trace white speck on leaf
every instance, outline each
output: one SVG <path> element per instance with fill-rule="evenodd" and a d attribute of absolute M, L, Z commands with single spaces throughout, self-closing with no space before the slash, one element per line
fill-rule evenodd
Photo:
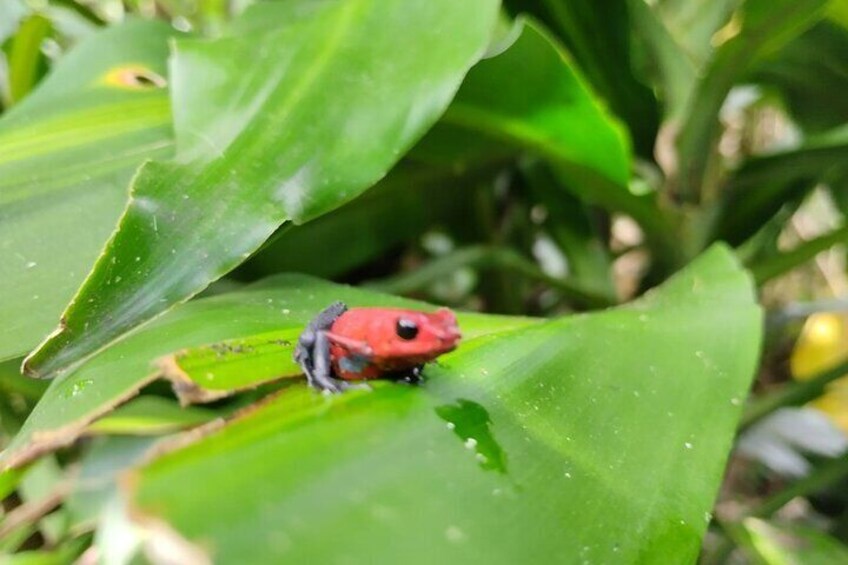
<path fill-rule="evenodd" d="M 459 528 L 455 526 L 449 526 L 445 532 L 445 536 L 448 541 L 455 543 L 461 542 L 465 539 L 465 535 L 463 531 Z"/>

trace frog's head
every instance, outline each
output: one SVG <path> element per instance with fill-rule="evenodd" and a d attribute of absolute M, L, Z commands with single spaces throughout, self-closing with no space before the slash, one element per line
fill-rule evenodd
<path fill-rule="evenodd" d="M 456 318 L 453 312 L 445 308 L 430 313 L 411 310 L 391 309 L 389 315 L 382 319 L 384 326 L 380 334 L 385 337 L 376 343 L 371 344 L 376 357 L 387 359 L 405 360 L 412 364 L 424 363 L 456 348 L 461 337 Z"/>

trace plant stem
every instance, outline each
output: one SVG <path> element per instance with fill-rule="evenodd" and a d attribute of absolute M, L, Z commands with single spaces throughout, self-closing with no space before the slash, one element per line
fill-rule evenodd
<path fill-rule="evenodd" d="M 821 395 L 828 384 L 839 378 L 848 374 L 848 360 L 826 370 L 809 380 L 788 384 L 780 389 L 753 402 L 743 416 L 739 428 L 740 432 L 744 430 L 779 408 L 787 406 L 797 406 L 813 399 Z"/>
<path fill-rule="evenodd" d="M 758 285 L 762 284 L 795 268 L 813 258 L 819 253 L 828 249 L 834 245 L 841 243 L 848 243 L 848 225 L 831 232 L 805 242 L 790 251 L 777 255 L 751 266 L 751 271 Z"/>
<path fill-rule="evenodd" d="M 813 470 L 809 475 L 782 489 L 765 500 L 756 508 L 747 515 L 751 516 L 765 518 L 776 512 L 794 498 L 810 494 L 836 483 L 848 475 L 848 452 L 840 457 L 829 460 Z"/>
<path fill-rule="evenodd" d="M 511 249 L 485 246 L 471 246 L 453 252 L 433 260 L 416 270 L 383 280 L 366 283 L 367 287 L 384 292 L 402 294 L 423 288 L 463 267 L 495 267 L 510 270 L 531 279 L 541 281 L 558 290 L 570 299 L 583 306 L 592 307 L 610 306 L 608 299 L 581 288 L 565 280 L 548 275 L 532 262 Z"/>
<path fill-rule="evenodd" d="M 732 521 L 717 520 L 716 522 L 726 536 L 707 558 L 702 559 L 702 565 L 717 565 L 726 563 L 735 546 L 740 545 L 740 533 L 743 521 L 748 517 L 763 518 L 768 518 L 792 500 L 798 497 L 805 496 L 834 484 L 848 476 L 848 452 L 838 458 L 829 460 L 815 469 L 807 476 L 784 488 L 766 499 L 757 507 L 745 512 L 740 516 Z"/>

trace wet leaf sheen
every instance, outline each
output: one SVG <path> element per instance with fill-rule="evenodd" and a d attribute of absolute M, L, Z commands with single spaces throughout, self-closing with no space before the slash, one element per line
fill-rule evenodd
<path fill-rule="evenodd" d="M 294 562 L 468 563 L 615 562 L 691 563 L 695 560 L 758 354 L 761 318 L 749 280 L 726 249 L 717 248 L 631 307 L 561 319 L 472 340 L 428 369 L 428 381 L 421 387 L 376 382 L 374 391 L 324 397 L 300 385 L 287 388 L 277 398 L 197 443 L 166 455 L 133 473 L 129 494 L 137 511 L 165 520 L 219 562 L 256 563 L 283 560 Z"/>

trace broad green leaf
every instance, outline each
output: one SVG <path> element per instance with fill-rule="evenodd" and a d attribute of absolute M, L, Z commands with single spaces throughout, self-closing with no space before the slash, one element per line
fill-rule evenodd
<path fill-rule="evenodd" d="M 461 127 L 530 151 L 551 161 L 569 189 L 582 200 L 631 215 L 639 221 L 651 235 L 666 229 L 651 196 L 640 197 L 630 192 L 627 186 L 630 173 L 630 148 L 626 131 L 605 109 L 589 88 L 569 58 L 537 24 L 522 20 L 515 27 L 516 41 L 500 55 L 483 61 L 471 70 L 459 93 L 442 120 L 449 125 Z"/>
<path fill-rule="evenodd" d="M 527 563 L 583 561 L 602 563 L 692 563 L 696 558 L 758 354 L 761 318 L 750 281 L 725 248 L 717 248 L 632 306 L 594 314 L 568 317 L 470 341 L 432 367 L 427 382 L 420 388 L 375 382 L 375 388 L 326 398 L 299 384 L 200 441 L 165 455 L 131 474 L 126 482 L 134 517 L 163 521 L 220 563 L 369 561 L 383 563 Z"/>
<path fill-rule="evenodd" d="M 97 355 L 80 367 L 55 379 L 8 448 L 0 456 L 0 467 L 17 466 L 39 454 L 73 442 L 94 419 L 106 414 L 119 403 L 137 394 L 139 389 L 158 377 L 160 373 L 154 363 L 157 359 L 180 350 L 272 332 L 294 332 L 300 330 L 321 310 L 334 301 L 342 300 L 351 305 L 392 305 L 424 308 L 426 304 L 328 283 L 302 276 L 285 275 L 252 285 L 241 291 L 193 301 L 173 311 Z M 469 336 L 507 330 L 533 323 L 532 319 L 460 313 L 459 317 L 462 330 Z M 283 353 L 280 357 L 281 368 L 290 362 Z M 266 379 L 265 375 L 257 374 L 257 384 Z"/>
<path fill-rule="evenodd" d="M 624 2 L 598 2 L 594 0 L 508 0 L 504 3 L 515 13 L 527 11 L 540 19 L 555 32 L 575 59 L 593 87 L 607 103 L 614 113 L 627 123 L 639 155 L 645 158 L 652 157 L 659 119 L 657 102 L 650 89 L 636 79 L 631 58 L 634 51 L 630 43 L 631 17 L 629 6 Z"/>
<path fill-rule="evenodd" d="M 819 19 L 828 0 L 746 0 L 722 34 L 720 44 L 693 90 L 679 125 L 677 140 L 677 161 L 675 168 L 679 192 L 684 199 L 698 200 L 699 195 L 712 192 L 712 187 L 703 185 L 714 182 L 715 172 L 709 167 L 716 167 L 714 146 L 719 130 L 718 113 L 730 89 L 757 63 L 776 51 Z"/>
<path fill-rule="evenodd" d="M 449 123 L 462 126 L 536 152 L 562 163 L 588 169 L 610 181 L 624 187 L 629 177 L 630 158 L 628 134 L 615 119 L 608 114 L 566 54 L 539 25 L 527 20 L 519 20 L 514 30 L 515 40 L 503 53 L 482 61 L 472 69 L 443 119 Z"/>
<path fill-rule="evenodd" d="M 848 562 L 848 547 L 836 539 L 823 532 L 807 527 L 777 524 L 754 518 L 747 518 L 742 525 L 746 549 L 753 559 L 767 565 L 793 565 L 797 564 L 812 565 L 827 565 Z"/>
<path fill-rule="evenodd" d="M 267 21 L 264 29 L 213 41 L 177 40 L 170 66 L 177 151 L 174 161 L 146 163 L 134 180 L 131 201 L 112 239 L 63 317 L 65 323 L 31 356 L 26 366 L 45 377 L 96 351 L 133 328 L 197 293 L 250 256 L 286 219 L 299 224 L 336 208 L 374 184 L 435 121 L 451 99 L 467 70 L 484 52 L 497 14 L 498 0 L 353 0 L 328 3 L 329 7 L 277 30 Z M 259 3 L 254 14 L 273 8 Z"/>
<path fill-rule="evenodd" d="M 126 204 L 128 184 L 137 167 L 145 158 L 170 155 L 172 143 L 169 106 L 166 89 L 157 87 L 158 78 L 165 74 L 166 42 L 171 32 L 167 25 L 153 22 L 130 22 L 96 34 L 62 59 L 37 89 L 0 119 L 0 317 L 0 360 L 28 353 L 55 325 L 58 317 L 102 249 Z"/>

